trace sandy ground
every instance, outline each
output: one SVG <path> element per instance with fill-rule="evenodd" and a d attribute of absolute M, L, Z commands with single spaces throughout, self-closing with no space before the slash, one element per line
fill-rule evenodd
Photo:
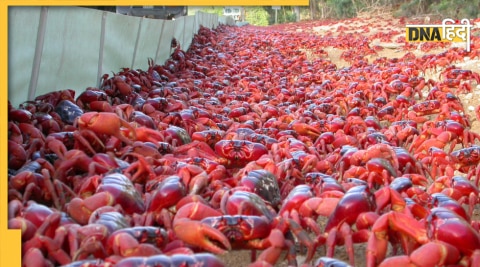
<path fill-rule="evenodd" d="M 398 20 L 385 15 L 384 17 L 368 18 L 361 21 L 351 20 L 340 21 L 335 23 L 329 22 L 327 25 L 306 27 L 305 26 L 299 27 L 292 25 L 291 32 L 310 32 L 321 35 L 327 35 L 338 36 L 339 32 L 346 33 L 361 33 L 367 36 L 380 32 L 392 31 L 396 34 L 389 40 L 372 39 L 371 46 L 377 45 L 383 47 L 383 50 L 377 51 L 377 55 L 368 57 L 371 63 L 376 57 L 398 58 L 402 57 L 406 52 L 402 49 L 403 44 L 398 41 L 405 38 L 405 27 Z M 461 100 L 471 123 L 471 130 L 480 134 L 480 123 L 476 118 L 473 108 L 480 105 L 480 87 L 473 83 L 473 92 L 466 94 L 459 94 L 458 96 Z M 240 251 L 232 251 L 227 254 L 220 257 L 228 267 L 235 267 L 247 266 L 250 262 L 251 252 L 247 250 Z M 328 54 L 328 58 L 340 68 L 349 66 L 349 63 L 340 58 L 344 50 L 331 47 L 323 47 L 322 49 Z M 355 266 L 361 267 L 365 266 L 365 258 L 366 244 L 355 244 Z M 478 59 L 472 60 L 465 58 L 463 62 L 458 62 L 455 66 L 465 69 L 480 72 L 480 62 Z M 344 246 L 336 247 L 334 258 L 348 262 L 348 256 Z M 440 53 L 446 49 L 437 49 L 426 52 L 421 51 L 421 47 L 419 44 L 416 50 L 410 51 L 416 55 L 433 54 Z M 425 78 L 439 79 L 440 69 L 436 72 L 432 71 L 426 71 Z M 299 266 L 304 263 L 304 254 L 299 250 L 297 261 Z M 325 255 L 325 248 L 320 246 L 314 259 Z M 480 216 L 480 212 L 476 209 L 473 219 L 477 220 Z M 308 56 L 314 57 L 315 56 L 311 51 L 303 50 Z M 286 261 L 281 261 L 275 266 L 287 266 Z M 319 218 L 319 224 L 325 223 L 326 218 Z M 391 25 L 399 25 L 402 27 L 395 27 Z"/>

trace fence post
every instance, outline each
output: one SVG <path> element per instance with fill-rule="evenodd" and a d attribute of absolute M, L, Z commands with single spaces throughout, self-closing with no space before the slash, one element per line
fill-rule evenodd
<path fill-rule="evenodd" d="M 44 39 L 45 35 L 47 18 L 48 14 L 48 7 L 42 7 L 40 16 L 39 25 L 37 36 L 35 52 L 32 69 L 31 76 L 28 93 L 28 100 L 33 100 L 35 97 L 36 90 L 38 83 L 39 74 L 42 54 L 43 52 Z"/>

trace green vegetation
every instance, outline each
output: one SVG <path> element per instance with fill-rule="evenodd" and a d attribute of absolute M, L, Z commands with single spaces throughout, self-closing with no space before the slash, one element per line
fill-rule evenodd
<path fill-rule="evenodd" d="M 401 6 L 397 14 L 401 16 L 428 14 L 440 18 L 450 18 L 454 19 L 469 18 L 476 18 L 480 13 L 480 1 L 478 0 L 432 0 L 413 0 L 411 1 L 406 1 Z"/>
<path fill-rule="evenodd" d="M 246 21 L 253 25 L 262 26 L 268 26 L 269 22 L 270 16 L 266 9 L 266 7 L 260 7 L 248 6 L 250 7 L 245 7 L 245 21 Z"/>
<path fill-rule="evenodd" d="M 446 18 L 459 19 L 468 18 L 472 19 L 480 16 L 480 0 L 375 0 L 310 0 L 310 5 L 299 7 L 300 20 L 323 19 L 342 19 L 365 15 L 366 14 L 374 15 L 390 13 L 398 17 L 413 17 L 428 16 L 433 20 L 440 20 Z M 245 20 L 251 24 L 261 26 L 271 25 L 275 23 L 275 11 L 269 6 L 261 7 L 253 6 L 245 7 Z M 277 12 L 277 23 L 282 23 L 295 22 L 297 18 L 293 7 L 289 6 L 283 6 Z M 200 11 L 223 15 L 223 7 L 217 6 L 201 7 Z"/>
<path fill-rule="evenodd" d="M 355 11 L 356 7 L 355 6 L 352 2 L 352 0 L 327 0 L 326 2 L 327 6 L 331 7 L 332 8 L 334 13 L 334 17 L 339 18 L 345 18 L 354 17 L 356 12 Z"/>
<path fill-rule="evenodd" d="M 290 6 L 282 6 L 280 10 L 277 10 L 277 22 L 278 24 L 291 22 L 295 22 L 296 20 L 296 15 L 294 11 L 294 8 Z M 275 12 L 276 11 L 269 7 L 268 6 L 267 10 L 270 16 L 269 19 L 269 23 L 270 25 L 275 24 Z"/>
<path fill-rule="evenodd" d="M 220 15 L 223 15 L 223 6 L 207 6 L 200 8 L 199 11 L 207 13 L 212 13 Z"/>
<path fill-rule="evenodd" d="M 391 12 L 397 16 L 413 17 L 414 16 L 428 15 L 431 17 L 439 19 L 448 18 L 458 19 L 465 18 L 477 18 L 480 14 L 480 0 L 406 0 L 402 1 L 386 0 L 310 0 L 310 17 L 317 18 L 345 18 L 354 17 L 364 13 L 374 13 Z"/>
<path fill-rule="evenodd" d="M 389 12 L 396 16 L 412 17 L 426 15 L 430 16 L 433 19 L 439 19 L 450 18 L 454 19 L 471 18 L 469 19 L 480 17 L 480 0 L 405 0 L 401 1 L 389 0 L 310 0 L 310 7 L 303 7 L 302 14 L 309 13 L 309 19 L 345 18 L 354 17 L 366 13 L 375 14 Z"/>

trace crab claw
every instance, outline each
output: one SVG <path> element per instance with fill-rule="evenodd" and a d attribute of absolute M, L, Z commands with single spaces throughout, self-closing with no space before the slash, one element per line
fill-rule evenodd
<path fill-rule="evenodd" d="M 198 221 L 194 221 L 187 218 L 182 218 L 174 221 L 174 231 L 177 237 L 186 243 L 197 246 L 215 254 L 223 254 L 227 252 L 226 250 L 216 245 L 213 241 L 219 242 L 221 244 L 228 250 L 231 250 L 231 245 L 228 240 L 223 234 L 223 233 L 216 229 Z"/>
<path fill-rule="evenodd" d="M 305 123 L 295 121 L 290 124 L 291 128 L 299 134 L 301 135 L 305 135 L 313 138 L 316 139 L 321 133 L 318 129 Z"/>
<path fill-rule="evenodd" d="M 79 117 L 75 124 L 80 129 L 87 129 L 92 131 L 98 134 L 102 134 L 111 135 L 116 137 L 122 141 L 128 144 L 132 144 L 134 142 L 131 140 L 136 140 L 136 135 L 135 128 L 126 121 L 114 113 L 104 112 L 87 112 Z M 126 127 L 129 131 L 128 137 L 121 134 L 121 127 Z"/>

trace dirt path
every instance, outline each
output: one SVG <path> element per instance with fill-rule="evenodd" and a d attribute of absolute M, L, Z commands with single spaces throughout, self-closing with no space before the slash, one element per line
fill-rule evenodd
<path fill-rule="evenodd" d="M 321 26 L 314 26 L 310 30 L 320 35 L 328 35 L 337 36 L 340 34 L 355 33 L 370 37 L 383 35 L 390 39 L 389 41 L 381 38 L 373 38 L 370 43 L 371 46 L 380 46 L 384 50 L 377 51 L 377 55 L 368 57 L 370 64 L 374 60 L 381 57 L 390 58 L 400 58 L 404 56 L 403 43 L 399 42 L 405 40 L 405 25 L 402 20 L 390 18 L 387 14 L 386 18 L 369 18 L 361 20 L 347 20 L 332 24 Z M 480 105 L 480 85 L 472 84 L 473 92 L 465 94 L 457 94 L 462 102 L 466 113 L 471 123 L 471 130 L 480 134 L 480 121 L 477 120 L 474 112 L 474 108 Z M 331 46 L 323 49 L 328 53 L 328 58 L 339 68 L 347 67 L 351 64 L 341 58 L 341 54 L 346 50 L 339 49 Z M 455 66 L 467 70 L 480 73 L 480 60 L 476 59 L 464 58 L 464 60 L 456 63 Z M 429 50 L 427 53 L 421 50 L 423 43 L 419 43 L 416 50 L 410 51 L 417 56 L 421 56 L 427 54 L 438 54 L 447 50 L 450 46 L 455 45 L 463 47 L 464 44 L 455 44 L 446 43 L 444 48 Z M 442 70 L 435 71 L 427 71 L 424 76 L 427 79 L 440 80 L 439 76 Z M 474 28 L 478 28 L 477 24 Z M 368 30 L 364 30 L 366 26 Z M 394 34 L 388 34 L 389 32 Z"/>

